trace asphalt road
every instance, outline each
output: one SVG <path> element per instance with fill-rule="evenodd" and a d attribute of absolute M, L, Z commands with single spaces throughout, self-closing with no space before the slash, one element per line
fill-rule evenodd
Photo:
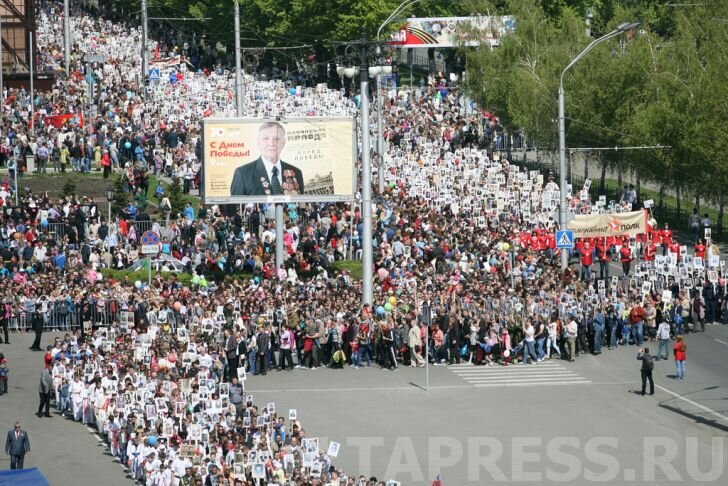
<path fill-rule="evenodd" d="M 266 377 L 249 377 L 246 386 L 260 403 L 275 402 L 278 411 L 295 407 L 309 437 L 318 437 L 324 449 L 330 440 L 343 444 L 336 464 L 344 469 L 410 484 L 429 485 L 439 472 L 444 485 L 483 484 L 584 484 L 589 481 L 610 484 L 725 484 L 728 480 L 727 449 L 728 413 L 728 377 L 723 357 L 728 353 L 728 326 L 708 326 L 706 332 L 688 335 L 687 380 L 674 380 L 674 360 L 656 362 L 655 374 L 656 396 L 637 395 L 641 385 L 636 346 L 624 347 L 595 356 L 582 356 L 574 363 L 553 360 L 536 365 L 512 365 L 508 367 L 430 367 L 430 390 L 425 392 L 425 370 L 408 368 L 392 372 L 376 369 L 274 372 Z"/>
<path fill-rule="evenodd" d="M 7 430 L 11 429 L 17 419 L 28 433 L 31 444 L 31 454 L 25 457 L 25 468 L 39 467 L 52 486 L 79 486 L 104 484 L 104 486 L 128 486 L 133 483 L 128 479 L 120 465 L 112 462 L 111 456 L 105 454 L 105 447 L 81 424 L 67 420 L 51 411 L 52 418 L 39 418 L 35 416 L 39 402 L 38 390 L 40 375 L 43 365 L 43 353 L 28 350 L 35 334 L 14 333 L 10 335 L 11 345 L 0 344 L 0 348 L 8 360 L 10 373 L 8 383 L 9 393 L 0 397 L 0 432 L 3 442 Z M 0 468 L 9 470 L 10 462 L 3 449 L 0 459 Z M 44 333 L 42 348 L 53 342 L 53 333 Z"/>
<path fill-rule="evenodd" d="M 728 354 L 728 326 L 708 326 L 705 333 L 688 335 L 687 378 L 683 381 L 672 380 L 674 361 L 657 361 L 655 371 L 656 395 L 639 396 L 639 366 L 635 347 L 625 347 L 596 356 L 582 356 L 574 363 L 553 360 L 536 365 L 430 367 L 430 388 L 427 392 L 425 369 L 401 368 L 394 372 L 372 368 L 338 370 L 320 369 L 270 373 L 265 377 L 249 375 L 245 389 L 259 403 L 274 402 L 280 414 L 294 407 L 308 437 L 318 437 L 321 448 L 326 449 L 331 440 L 342 444 L 334 463 L 345 470 L 399 481 L 404 485 L 430 485 L 438 473 L 446 486 L 473 484 L 584 484 L 589 483 L 653 485 L 672 484 L 727 484 L 728 376 L 724 357 Z M 38 465 L 54 485 L 90 485 L 94 484 L 123 485 L 132 484 L 85 427 L 59 418 L 39 419 L 34 416 L 42 354 L 29 352 L 30 335 L 12 335 L 13 345 L 0 345 L 11 365 L 10 395 L 0 397 L 0 421 L 8 430 L 18 418 L 30 434 L 33 452 L 25 461 L 28 467 Z M 1 457 L 0 467 L 9 467 L 8 457 Z"/>

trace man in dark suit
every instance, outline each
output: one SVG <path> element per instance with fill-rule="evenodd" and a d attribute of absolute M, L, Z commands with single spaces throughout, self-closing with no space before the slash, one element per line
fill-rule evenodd
<path fill-rule="evenodd" d="M 10 344 L 9 339 L 8 326 L 9 314 L 7 305 L 4 298 L 0 304 L 0 326 L 2 327 L 2 331 L 4 335 L 4 344 Z"/>
<path fill-rule="evenodd" d="M 285 147 L 286 139 L 286 133 L 284 128 L 279 122 L 267 122 L 262 124 L 259 130 L 257 140 L 261 155 L 258 159 L 238 167 L 235 171 L 230 190 L 230 196 L 287 195 L 299 195 L 304 193 L 304 184 L 301 169 L 280 160 L 280 155 Z"/>
<path fill-rule="evenodd" d="M 20 422 L 16 422 L 13 430 L 8 431 L 5 448 L 6 454 L 10 456 L 11 460 L 11 469 L 23 469 L 24 458 L 25 454 L 30 453 L 30 442 L 26 431 L 22 430 Z"/>
<path fill-rule="evenodd" d="M 40 347 L 42 336 L 44 324 L 44 320 L 42 315 L 37 308 L 32 315 L 32 327 L 35 332 L 35 339 L 32 345 L 29 349 L 35 351 L 42 351 L 41 347 Z"/>
<path fill-rule="evenodd" d="M 224 331 L 225 337 L 225 351 L 228 364 L 228 378 L 231 382 L 233 377 L 237 377 L 238 360 L 237 349 L 237 341 L 231 330 L 226 328 Z"/>
<path fill-rule="evenodd" d="M 37 414 L 38 417 L 52 417 L 49 412 L 51 398 L 51 394 L 53 391 L 53 380 L 48 367 L 49 366 L 45 366 L 41 374 L 39 388 L 39 392 L 40 402 Z M 43 410 L 45 407 L 45 414 L 43 414 Z"/>

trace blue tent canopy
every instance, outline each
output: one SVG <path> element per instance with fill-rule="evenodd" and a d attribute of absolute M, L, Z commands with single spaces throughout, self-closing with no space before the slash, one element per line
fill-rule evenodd
<path fill-rule="evenodd" d="M 32 469 L 12 470 L 0 470 L 0 486 L 10 485 L 19 486 L 49 486 L 49 482 L 47 480 L 38 468 L 30 468 Z"/>

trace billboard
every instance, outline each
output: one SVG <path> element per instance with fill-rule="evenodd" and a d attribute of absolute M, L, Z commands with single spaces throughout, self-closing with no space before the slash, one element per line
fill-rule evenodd
<path fill-rule="evenodd" d="M 405 25 L 392 35 L 391 44 L 399 47 L 426 48 L 430 47 L 439 48 L 465 46 L 475 46 L 486 44 L 494 47 L 500 44 L 500 39 L 505 35 L 515 30 L 515 16 L 475 16 L 469 17 L 410 18 Z"/>
<path fill-rule="evenodd" d="M 353 118 L 311 118 L 278 120 L 229 118 L 225 119 L 204 119 L 203 124 L 203 138 L 202 185 L 203 199 L 206 204 L 230 204 L 276 202 L 318 202 L 351 200 L 355 192 L 356 131 Z"/>

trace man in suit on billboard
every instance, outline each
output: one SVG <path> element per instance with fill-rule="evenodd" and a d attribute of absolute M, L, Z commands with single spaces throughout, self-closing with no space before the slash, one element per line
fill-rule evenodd
<path fill-rule="evenodd" d="M 235 171 L 230 190 L 230 196 L 285 195 L 300 195 L 304 193 L 304 185 L 302 173 L 299 168 L 280 160 L 280 155 L 285 147 L 286 139 L 286 133 L 284 128 L 279 122 L 265 122 L 260 126 L 257 140 L 261 154 L 258 159 L 238 167 Z"/>

